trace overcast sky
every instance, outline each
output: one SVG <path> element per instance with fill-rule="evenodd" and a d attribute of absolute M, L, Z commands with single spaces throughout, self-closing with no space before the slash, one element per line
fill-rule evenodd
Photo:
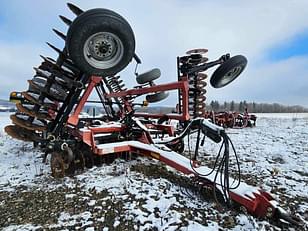
<path fill-rule="evenodd" d="M 298 104 L 308 106 L 308 0 L 261 0 L 257 1 L 237 0 L 228 1 L 184 0 L 112 0 L 107 1 L 99 0 L 83 1 L 70 1 L 85 9 L 98 7 L 111 9 L 119 13 L 129 21 L 135 33 L 137 45 L 136 52 L 142 59 L 143 63 L 139 69 L 139 73 L 155 67 L 161 68 L 162 76 L 157 82 L 162 83 L 176 81 L 176 56 L 184 54 L 186 50 L 193 48 L 208 48 L 208 55 L 209 59 L 215 59 L 226 53 L 233 55 L 242 54 L 246 56 L 249 62 L 246 70 L 238 79 L 222 89 L 215 89 L 208 86 L 208 100 L 229 101 L 233 100 L 238 101 L 243 100 L 261 102 L 276 102 L 288 105 Z M 59 13 L 74 19 L 73 15 L 67 8 L 64 0 L 2 0 L 0 4 L 0 98 L 7 99 L 10 91 L 27 89 L 27 79 L 31 79 L 34 73 L 32 67 L 37 66 L 40 62 L 39 54 L 53 57 L 57 56 L 44 44 L 47 40 L 62 48 L 64 43 L 54 35 L 51 30 L 54 26 L 64 32 L 68 30 L 58 17 Z M 135 65 L 131 64 L 121 75 L 128 86 L 136 85 L 133 73 Z M 167 105 L 175 105 L 176 98 L 174 93 L 168 100 L 163 102 Z"/>

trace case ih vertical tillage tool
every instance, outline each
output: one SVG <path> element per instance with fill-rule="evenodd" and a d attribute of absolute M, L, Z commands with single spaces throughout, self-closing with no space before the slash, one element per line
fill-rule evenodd
<path fill-rule="evenodd" d="M 57 60 L 42 56 L 42 63 L 35 71 L 35 76 L 29 82 L 29 89 L 21 93 L 13 92 L 10 98 L 16 102 L 17 111 L 11 118 L 13 125 L 6 126 L 5 131 L 14 138 L 39 144 L 47 155 L 51 155 L 51 169 L 53 177 L 63 177 L 68 174 L 73 174 L 76 169 L 88 167 L 107 158 L 132 154 L 146 156 L 159 160 L 185 174 L 193 181 L 198 182 L 199 187 L 210 188 L 230 205 L 237 205 L 257 217 L 282 220 L 288 223 L 298 224 L 297 220 L 293 218 L 280 208 L 270 194 L 260 189 L 240 182 L 240 170 L 233 144 L 223 128 L 212 123 L 209 119 L 205 119 L 206 82 L 207 76 L 203 71 L 218 65 L 210 80 L 211 85 L 215 88 L 224 87 L 241 74 L 247 63 L 246 57 L 239 55 L 232 57 L 227 54 L 214 61 L 209 62 L 205 55 L 207 49 L 197 49 L 187 52 L 185 56 L 177 57 L 178 71 L 178 81 L 155 86 L 154 80 L 160 77 L 160 69 L 155 69 L 136 76 L 137 86 L 132 89 L 126 89 L 122 79 L 116 74 L 122 70 L 134 59 L 139 65 L 141 61 L 135 53 L 135 37 L 130 25 L 122 16 L 110 10 L 104 9 L 93 9 L 84 12 L 72 4 L 67 5 L 77 16 L 73 21 L 63 16 L 59 16 L 69 27 L 67 34 L 54 29 L 55 33 L 66 42 L 63 50 L 47 43 L 58 55 Z M 150 103 L 161 101 L 167 97 L 170 90 L 178 90 L 178 104 L 176 113 L 162 114 L 137 113 L 134 108 L 140 104 L 134 103 L 136 98 L 146 95 L 146 101 Z M 221 144 L 215 165 L 212 169 L 198 164 L 198 151 L 204 144 L 206 138 Z M 83 118 L 79 116 L 92 91 L 96 91 L 106 114 L 99 118 Z M 234 153 L 238 171 L 236 179 L 229 177 L 230 153 Z M 194 151 L 189 148 L 190 159 L 182 155 L 187 144 L 183 140 L 190 137 L 195 143 Z M 178 120 L 176 127 L 165 122 L 169 120 Z"/>

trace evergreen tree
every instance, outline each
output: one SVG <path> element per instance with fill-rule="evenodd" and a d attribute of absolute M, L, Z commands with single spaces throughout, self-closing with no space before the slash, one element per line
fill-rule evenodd
<path fill-rule="evenodd" d="M 244 110 L 244 105 L 242 101 L 240 101 L 239 106 L 239 112 L 243 112 Z"/>
<path fill-rule="evenodd" d="M 235 102 L 233 101 L 231 101 L 230 107 L 230 111 L 235 111 Z"/>

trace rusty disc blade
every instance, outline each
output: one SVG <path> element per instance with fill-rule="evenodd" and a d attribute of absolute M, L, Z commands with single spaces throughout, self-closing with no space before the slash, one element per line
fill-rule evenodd
<path fill-rule="evenodd" d="M 202 64 L 201 65 L 205 64 L 208 60 L 208 58 L 203 56 L 200 54 L 191 54 L 187 60 L 187 64 L 188 63 L 192 65 L 198 65 Z"/>
<path fill-rule="evenodd" d="M 53 152 L 51 155 L 51 163 L 50 161 L 52 176 L 55 178 L 63 178 L 65 175 L 65 163 L 63 158 L 61 154 L 57 152 Z"/>
<path fill-rule="evenodd" d="M 41 85 L 42 89 L 46 89 L 45 86 L 47 82 L 48 81 L 50 81 L 59 84 L 60 86 L 67 87 L 68 84 L 67 83 L 62 77 L 63 76 L 59 77 L 56 75 L 55 75 L 47 70 L 42 70 L 43 68 L 41 64 L 40 69 L 35 67 L 36 73 L 36 74 L 32 80 L 36 85 Z M 32 86 L 32 83 L 30 86 L 35 89 L 39 89 L 38 88 L 37 86 Z M 37 90 L 35 90 L 39 92 L 41 91 Z M 56 72 L 55 70 L 54 72 Z M 59 75 L 61 75 L 60 73 Z"/>
<path fill-rule="evenodd" d="M 206 57 L 202 57 L 200 61 L 200 64 L 202 64 L 206 63 L 209 59 Z"/>
<path fill-rule="evenodd" d="M 196 85 L 197 90 L 198 89 L 202 89 L 207 86 L 207 83 L 204 81 L 198 81 Z"/>
<path fill-rule="evenodd" d="M 55 111 L 57 110 L 57 107 L 56 103 L 46 102 L 45 101 L 47 100 L 44 100 L 44 102 L 42 102 L 38 100 L 39 96 L 38 94 L 29 92 L 22 92 L 22 94 L 25 98 L 25 99 L 34 104 L 40 105 L 41 106 L 45 108 L 51 109 Z M 37 97 L 34 96 L 36 95 Z"/>
<path fill-rule="evenodd" d="M 192 98 L 189 99 L 189 103 L 204 103 L 206 101 L 206 97 L 202 95 Z"/>
<path fill-rule="evenodd" d="M 31 107 L 27 107 L 21 104 L 22 103 L 17 103 L 19 104 L 16 104 L 16 106 L 18 110 L 19 111 L 23 113 L 32 117 L 35 117 L 39 119 L 46 120 L 50 120 L 54 119 L 46 112 L 43 112 L 31 110 Z"/>
<path fill-rule="evenodd" d="M 53 75 L 61 79 L 61 78 L 65 78 L 71 80 L 69 81 L 73 81 L 73 79 L 76 79 L 76 76 L 74 72 L 68 68 L 64 67 L 60 67 L 55 63 L 51 62 L 50 60 L 46 59 L 46 61 L 42 62 L 39 68 L 35 68 L 36 72 L 37 75 L 46 77 L 51 78 L 51 75 Z"/>
<path fill-rule="evenodd" d="M 205 88 L 200 88 L 202 89 L 198 88 L 195 88 L 197 89 L 194 89 L 197 94 L 200 95 L 205 95 L 207 91 L 206 90 Z"/>
<path fill-rule="evenodd" d="M 22 94 L 25 98 L 25 99 L 34 104 L 37 104 L 42 106 L 42 105 L 37 98 L 33 97 L 33 95 L 32 95 L 27 92 L 22 92 Z"/>
<path fill-rule="evenodd" d="M 11 115 L 10 118 L 14 124 L 29 130 L 34 131 L 44 131 L 48 128 L 47 127 L 46 125 L 41 125 L 37 124 L 41 121 L 35 120 L 32 123 L 26 119 L 30 117 L 28 116 L 23 116 Z"/>
<path fill-rule="evenodd" d="M 198 110 L 200 109 L 196 110 L 195 114 L 197 115 L 195 116 L 203 116 L 207 113 L 206 112 L 204 109 Z"/>
<path fill-rule="evenodd" d="M 190 58 L 188 62 L 188 63 L 192 65 L 196 65 L 200 63 L 201 61 L 201 60 L 202 56 L 200 54 L 201 57 L 197 58 Z"/>
<path fill-rule="evenodd" d="M 15 125 L 9 125 L 4 128 L 4 129 L 7 134 L 13 138 L 24 141 L 29 142 L 39 141 L 43 139 L 38 135 L 38 134 L 33 131 L 31 131 L 22 127 Z"/>
<path fill-rule="evenodd" d="M 200 48 L 198 49 L 193 49 L 186 52 L 187 55 L 196 54 L 204 54 L 208 52 L 208 49 Z"/>
<path fill-rule="evenodd" d="M 201 95 L 205 95 L 207 91 L 205 90 L 207 89 L 202 88 L 204 89 L 200 89 L 192 88 L 190 89 L 189 90 L 189 96 L 194 97 L 192 96 L 199 95 L 197 96 Z"/>
<path fill-rule="evenodd" d="M 75 157 L 74 162 L 76 168 L 78 171 L 78 169 L 82 171 L 85 169 L 85 159 L 83 154 L 82 151 L 81 151 L 77 149 L 75 149 L 74 152 Z"/>
<path fill-rule="evenodd" d="M 29 85 L 34 88 L 35 88 L 41 92 L 42 93 L 46 95 L 46 97 L 47 97 L 52 100 L 56 100 L 61 102 L 64 101 L 67 95 L 66 91 L 59 85 L 57 84 L 52 84 L 52 85 L 49 90 L 45 87 L 45 84 L 32 80 L 28 80 Z"/>
<path fill-rule="evenodd" d="M 207 79 L 208 75 L 203 73 L 198 73 L 197 80 L 200 81 Z"/>
<path fill-rule="evenodd" d="M 200 110 L 206 109 L 204 108 L 206 107 L 205 103 L 193 103 L 195 104 L 191 104 L 189 105 L 189 109 Z"/>

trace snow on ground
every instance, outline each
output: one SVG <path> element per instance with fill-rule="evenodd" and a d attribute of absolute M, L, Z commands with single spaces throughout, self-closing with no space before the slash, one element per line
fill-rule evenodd
<path fill-rule="evenodd" d="M 6 230 L 73 230 L 190 230 L 194 231 L 203 230 L 281 230 L 267 221 L 262 221 L 240 213 L 223 208 L 210 199 L 203 199 L 189 188 L 184 188 L 181 184 L 182 175 L 172 172 L 156 161 L 140 158 L 127 162 L 118 159 L 114 164 L 91 168 L 73 177 L 56 180 L 50 176 L 49 166 L 40 162 L 42 153 L 30 144 L 14 140 L 3 133 L 3 128 L 9 121 L 7 113 L 0 113 L 0 227 Z M 260 115 L 257 121 L 257 127 L 239 130 L 235 129 L 228 130 L 239 156 L 244 180 L 251 184 L 260 186 L 273 193 L 284 208 L 300 217 L 308 224 L 308 118 L 300 114 L 284 115 Z M 219 147 L 209 141 L 200 156 L 204 160 L 212 160 Z"/>

